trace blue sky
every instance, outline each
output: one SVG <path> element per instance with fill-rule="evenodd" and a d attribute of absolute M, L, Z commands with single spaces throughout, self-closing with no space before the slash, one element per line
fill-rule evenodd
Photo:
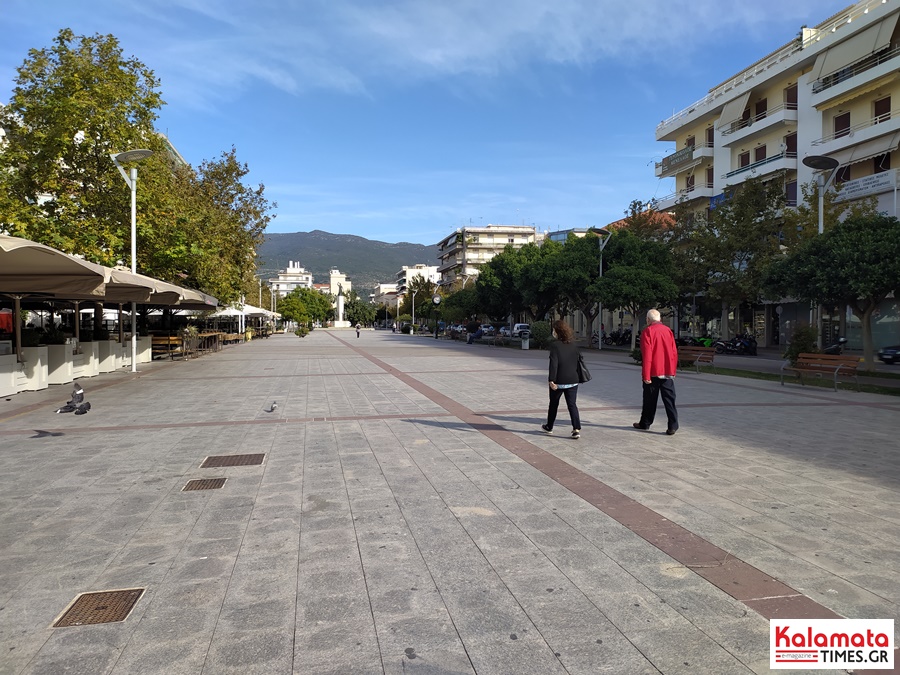
<path fill-rule="evenodd" d="M 157 124 L 192 165 L 216 157 L 233 146 L 250 169 L 248 182 L 265 184 L 267 197 L 279 204 L 268 232 L 328 231 L 390 242 L 436 243 L 460 226 L 494 223 L 533 225 L 542 231 L 601 225 L 620 219 L 631 201 L 664 196 L 675 190 L 672 182 L 655 179 L 653 163 L 675 148 L 654 138 L 657 123 L 703 97 L 707 90 L 794 38 L 803 25 L 816 25 L 850 4 L 847 0 L 738 1 L 719 0 L 229 0 L 0 0 L 0 102 L 9 100 L 16 70 L 31 48 L 49 47 L 60 28 L 71 28 L 77 35 L 114 34 L 126 55 L 138 58 L 157 74 L 166 103 Z"/>

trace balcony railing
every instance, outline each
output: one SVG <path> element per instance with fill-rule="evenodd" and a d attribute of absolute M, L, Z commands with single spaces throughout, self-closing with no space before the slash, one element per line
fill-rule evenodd
<path fill-rule="evenodd" d="M 767 158 L 739 168 L 729 172 L 724 175 L 723 178 L 727 179 L 746 172 L 752 171 L 765 165 L 774 162 L 787 158 L 788 159 L 797 159 L 797 153 L 785 151 Z"/>
<path fill-rule="evenodd" d="M 813 83 L 812 90 L 813 94 L 817 94 L 890 60 L 900 55 L 900 45 L 892 44 L 889 49 L 869 56 L 854 64 L 842 68 L 821 78 Z"/>
<path fill-rule="evenodd" d="M 821 145 L 840 138 L 847 137 L 852 137 L 856 132 L 888 121 L 899 114 L 896 110 L 891 112 L 876 116 L 858 124 L 841 130 L 829 135 L 812 141 L 810 145 Z"/>
<path fill-rule="evenodd" d="M 744 119 L 733 121 L 730 126 L 722 131 L 722 135 L 725 136 L 740 130 L 746 128 L 759 121 L 773 115 L 778 112 L 784 110 L 792 110 L 796 111 L 798 107 L 796 103 L 785 103 L 785 104 L 769 109 L 755 116 Z"/>

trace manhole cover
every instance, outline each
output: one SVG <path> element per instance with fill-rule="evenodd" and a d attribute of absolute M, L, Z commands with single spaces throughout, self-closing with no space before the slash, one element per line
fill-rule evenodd
<path fill-rule="evenodd" d="M 266 454 L 246 454 L 243 455 L 208 456 L 199 468 L 231 467 L 238 466 L 261 465 Z"/>
<path fill-rule="evenodd" d="M 183 487 L 182 491 L 209 490 L 222 488 L 227 480 L 226 478 L 218 478 L 214 479 L 196 479 L 188 481 L 187 484 Z"/>
<path fill-rule="evenodd" d="M 97 592 L 81 594 L 55 623 L 52 627 L 67 627 L 124 621 L 145 590 L 144 588 Z"/>

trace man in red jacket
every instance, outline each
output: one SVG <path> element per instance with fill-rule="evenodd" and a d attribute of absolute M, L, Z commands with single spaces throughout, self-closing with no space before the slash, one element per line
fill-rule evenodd
<path fill-rule="evenodd" d="M 677 362 L 677 349 L 672 331 L 666 326 L 660 323 L 660 312 L 651 308 L 647 313 L 647 326 L 640 334 L 640 346 L 642 357 L 643 403 L 640 421 L 632 425 L 635 429 L 648 430 L 654 420 L 660 394 L 661 394 L 668 421 L 666 435 L 674 435 L 679 427 L 675 401 L 676 397 L 674 384 Z"/>

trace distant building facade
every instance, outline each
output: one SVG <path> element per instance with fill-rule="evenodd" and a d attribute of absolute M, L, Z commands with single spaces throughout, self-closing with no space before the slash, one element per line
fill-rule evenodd
<path fill-rule="evenodd" d="M 440 276 L 439 285 L 450 285 L 459 282 L 464 287 L 468 281 L 477 277 L 481 267 L 504 249 L 508 244 L 518 249 L 527 244 L 542 240 L 544 235 L 538 234 L 533 226 L 502 225 L 490 224 L 486 226 L 460 228 L 437 244 L 439 260 L 437 271 Z"/>
<path fill-rule="evenodd" d="M 404 294 L 414 278 L 420 277 L 426 281 L 436 284 L 440 283 L 441 276 L 438 270 L 438 266 L 429 266 L 420 263 L 410 267 L 404 265 L 396 275 L 396 283 L 397 291 Z"/>
<path fill-rule="evenodd" d="M 300 266 L 299 262 L 289 261 L 287 269 L 279 271 L 277 277 L 269 278 L 268 283 L 273 292 L 279 297 L 284 297 L 297 288 L 313 288 L 313 278 L 312 274 Z"/>

